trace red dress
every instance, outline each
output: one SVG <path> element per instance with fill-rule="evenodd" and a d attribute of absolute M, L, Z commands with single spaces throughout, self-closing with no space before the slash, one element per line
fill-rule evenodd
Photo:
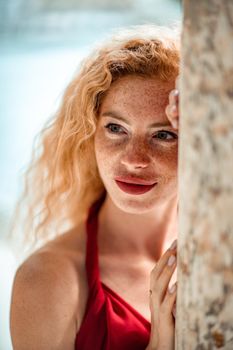
<path fill-rule="evenodd" d="M 104 198 L 100 198 L 90 209 L 86 224 L 87 239 L 86 262 L 86 270 L 89 288 L 89 294 L 84 318 L 76 337 L 75 346 L 75 350 L 145 350 L 148 344 L 150 335 L 151 324 L 137 311 L 112 290 L 100 281 L 98 259 L 97 233 L 98 229 L 98 213 Z"/>

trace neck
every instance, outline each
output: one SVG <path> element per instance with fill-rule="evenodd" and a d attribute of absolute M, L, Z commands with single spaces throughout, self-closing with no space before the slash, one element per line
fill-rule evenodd
<path fill-rule="evenodd" d="M 100 210 L 99 217 L 99 248 L 100 254 L 121 257 L 132 257 L 145 259 L 156 262 L 170 245 L 177 236 L 177 210 L 178 202 L 176 197 L 167 203 L 153 209 L 153 211 L 140 215 L 127 213 L 123 211 L 114 204 L 108 194 Z"/>

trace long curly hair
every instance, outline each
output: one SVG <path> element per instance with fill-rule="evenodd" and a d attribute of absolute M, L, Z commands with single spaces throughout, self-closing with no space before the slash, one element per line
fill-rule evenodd
<path fill-rule="evenodd" d="M 23 242 L 33 248 L 56 236 L 66 229 L 73 227 L 86 218 L 90 205 L 98 198 L 106 192 L 98 171 L 94 149 L 94 139 L 99 107 L 103 98 L 113 82 L 123 76 L 128 75 L 138 75 L 146 77 L 157 77 L 162 81 L 174 80 L 179 72 L 180 48 L 180 32 L 178 27 L 170 28 L 151 25 L 143 25 L 124 29 L 94 49 L 89 56 L 82 63 L 77 73 L 66 89 L 58 111 L 39 133 L 35 141 L 30 164 L 25 174 L 25 185 L 16 207 L 15 213 L 13 217 L 13 229 L 16 233 L 23 232 Z"/>

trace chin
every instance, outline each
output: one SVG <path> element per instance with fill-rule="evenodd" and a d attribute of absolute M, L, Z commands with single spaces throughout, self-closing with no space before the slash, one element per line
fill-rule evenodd
<path fill-rule="evenodd" d="M 128 195 L 128 198 L 118 198 L 121 196 L 111 196 L 114 203 L 118 208 L 127 213 L 132 214 L 143 214 L 148 213 L 153 210 L 156 206 L 156 201 L 155 199 L 141 198 L 136 198 L 140 196 L 132 196 L 131 197 L 133 198 L 129 198 L 130 195 Z"/>

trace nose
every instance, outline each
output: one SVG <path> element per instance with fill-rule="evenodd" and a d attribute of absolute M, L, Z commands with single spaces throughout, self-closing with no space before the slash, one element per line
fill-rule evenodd
<path fill-rule="evenodd" d="M 150 163 L 150 159 L 148 147 L 144 147 L 146 146 L 141 143 L 137 142 L 136 143 L 128 144 L 123 152 L 121 159 L 121 162 L 128 170 L 141 169 L 147 168 Z"/>

